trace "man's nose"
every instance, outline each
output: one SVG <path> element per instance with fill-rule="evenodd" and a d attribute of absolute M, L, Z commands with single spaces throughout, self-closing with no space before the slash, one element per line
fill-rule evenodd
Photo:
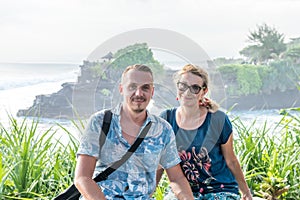
<path fill-rule="evenodd" d="M 137 87 L 137 88 L 135 92 L 136 97 L 137 96 L 141 96 L 142 94 L 142 88 L 141 87 Z"/>

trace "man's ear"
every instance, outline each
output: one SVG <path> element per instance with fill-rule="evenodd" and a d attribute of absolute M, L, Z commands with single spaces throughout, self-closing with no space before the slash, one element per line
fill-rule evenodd
<path fill-rule="evenodd" d="M 122 84 L 119 84 L 119 90 L 120 94 L 124 95 L 123 94 L 123 88 Z"/>
<path fill-rule="evenodd" d="M 153 98 L 154 93 L 154 89 L 155 89 L 153 86 L 152 94 L 151 98 Z"/>

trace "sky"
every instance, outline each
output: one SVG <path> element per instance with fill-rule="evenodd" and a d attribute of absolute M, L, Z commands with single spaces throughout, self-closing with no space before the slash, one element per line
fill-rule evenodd
<path fill-rule="evenodd" d="M 111 38 L 122 33 L 138 29 L 149 28 L 165 29 L 177 32 L 191 39 L 203 48 L 210 58 L 224 57 L 229 58 L 240 58 L 239 51 L 248 45 L 247 36 L 250 32 L 256 30 L 257 26 L 265 23 L 284 35 L 287 43 L 290 38 L 300 37 L 300 28 L 299 24 L 300 16 L 300 0 L 196 0 L 78 0 L 0 0 L 0 63 L 10 62 L 15 63 L 80 63 L 88 57 L 90 53 L 100 45 Z"/>

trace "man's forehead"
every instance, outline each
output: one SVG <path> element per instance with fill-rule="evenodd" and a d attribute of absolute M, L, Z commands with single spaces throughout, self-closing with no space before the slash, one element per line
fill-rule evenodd
<path fill-rule="evenodd" d="M 129 84 L 132 84 L 140 86 L 143 85 L 153 85 L 153 82 L 129 82 Z"/>
<path fill-rule="evenodd" d="M 153 78 L 151 74 L 152 73 L 147 72 L 134 70 L 132 70 L 128 71 L 125 75 L 124 79 L 126 79 L 123 81 L 129 82 L 127 81 L 132 82 L 139 84 L 148 84 L 152 83 L 153 85 Z"/>

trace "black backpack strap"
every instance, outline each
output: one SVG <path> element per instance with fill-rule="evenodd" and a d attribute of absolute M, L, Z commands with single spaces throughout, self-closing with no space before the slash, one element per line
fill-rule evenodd
<path fill-rule="evenodd" d="M 100 149 L 102 149 L 104 142 L 105 144 L 106 137 L 108 133 L 109 130 L 112 117 L 112 113 L 111 110 L 106 110 L 103 112 L 105 112 L 103 120 L 102 128 L 101 130 L 100 137 L 99 141 Z"/>
<path fill-rule="evenodd" d="M 149 121 L 142 131 L 138 138 L 137 138 L 133 144 L 128 150 L 122 157 L 121 159 L 112 164 L 113 165 L 109 167 L 99 174 L 94 178 L 94 181 L 99 182 L 103 180 L 106 180 L 108 176 L 121 166 L 124 162 L 129 159 L 129 158 L 135 151 L 142 142 L 146 136 L 151 126 L 152 122 L 150 121 Z"/>
<path fill-rule="evenodd" d="M 166 115 L 166 121 L 170 123 L 170 119 L 171 111 L 170 109 L 167 109 L 166 112 L 167 117 Z"/>

